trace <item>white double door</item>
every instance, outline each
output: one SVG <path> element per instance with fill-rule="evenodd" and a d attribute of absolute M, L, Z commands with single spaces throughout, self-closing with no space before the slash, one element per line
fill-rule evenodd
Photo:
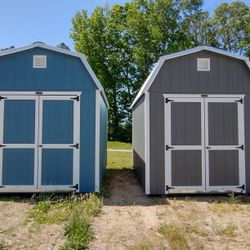
<path fill-rule="evenodd" d="M 55 96 L 49 95 L 16 95 L 2 95 L 0 102 L 0 185 L 0 191 L 6 191 L 11 190 L 18 191 L 49 190 L 66 190 L 74 188 L 78 189 L 77 185 L 79 182 L 79 141 L 80 119 L 80 102 L 75 95 L 59 95 Z"/>
<path fill-rule="evenodd" d="M 242 96 L 207 96 L 203 97 L 199 96 L 165 96 L 165 173 L 166 193 L 172 188 L 179 190 L 210 191 L 245 191 L 245 159 L 244 136 L 244 101 Z"/>

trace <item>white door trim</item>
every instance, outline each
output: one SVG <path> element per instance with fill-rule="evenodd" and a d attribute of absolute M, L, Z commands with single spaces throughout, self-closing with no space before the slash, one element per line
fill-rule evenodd
<path fill-rule="evenodd" d="M 230 191 L 236 190 L 236 185 L 216 186 L 209 186 L 209 150 L 238 150 L 239 156 L 239 185 L 246 185 L 245 172 L 245 150 L 237 149 L 238 146 L 243 145 L 245 146 L 245 142 L 244 137 L 245 139 L 244 124 L 244 100 L 240 94 L 240 96 L 228 97 L 223 96 L 219 98 L 213 97 L 215 98 L 205 98 L 204 103 L 205 101 L 205 133 L 206 149 L 207 147 L 206 154 L 206 171 L 207 175 L 206 182 L 206 189 L 210 191 L 215 190 Z M 238 117 L 238 145 L 209 145 L 209 137 L 208 130 L 209 132 L 208 103 L 234 103 L 237 105 Z M 238 102 L 234 102 L 238 99 L 242 99 L 242 103 Z M 246 189 L 242 191 L 245 192 Z"/>
<path fill-rule="evenodd" d="M 193 186 L 175 187 L 175 189 L 189 190 L 218 191 L 224 191 L 235 190 L 236 186 L 217 186 L 213 187 L 208 185 L 209 183 L 209 164 L 208 155 L 209 149 L 206 149 L 207 146 L 212 147 L 208 143 L 208 102 L 216 102 L 229 103 L 241 100 L 243 103 L 238 102 L 238 125 L 239 141 L 239 145 L 221 145 L 212 146 L 213 149 L 220 150 L 231 150 L 240 145 L 245 145 L 244 120 L 244 95 L 207 95 L 203 97 L 199 94 L 190 94 L 192 95 L 184 94 L 163 94 L 164 98 L 170 98 L 176 102 L 197 102 L 199 99 L 201 103 L 201 115 L 202 119 L 201 123 L 202 127 L 202 143 L 203 147 L 202 152 L 202 162 L 203 166 L 202 179 L 202 187 L 198 186 L 198 187 Z M 165 145 L 173 146 L 171 143 L 171 100 L 170 105 L 164 104 L 164 111 L 165 133 Z M 239 179 L 240 185 L 246 185 L 245 168 L 245 150 L 239 149 Z M 165 152 L 165 185 L 172 185 L 171 174 L 171 150 L 165 150 L 164 148 Z M 190 149 L 195 150 L 200 150 L 199 146 L 191 146 L 193 147 L 186 146 L 174 145 L 175 149 L 173 150 L 179 150 L 177 149 L 186 150 Z M 166 190 L 165 193 L 169 193 Z"/>
<path fill-rule="evenodd" d="M 204 149 L 205 151 L 204 142 L 205 144 L 204 137 L 204 117 L 203 98 L 199 95 L 188 97 L 186 96 L 184 97 L 164 95 L 164 98 L 172 98 L 167 104 L 164 100 L 164 108 L 165 138 L 165 146 L 168 145 L 171 147 L 173 146 L 175 149 L 165 150 L 165 186 L 173 187 L 172 180 L 171 162 L 172 164 L 171 154 L 172 150 L 201 150 L 202 167 L 201 165 L 202 181 L 201 185 L 197 186 L 174 186 L 176 190 L 205 190 L 205 154 Z M 201 145 L 173 145 L 171 141 L 171 106 L 173 102 L 189 102 L 200 103 L 201 111 Z M 166 189 L 165 191 L 166 194 L 169 193 Z"/>
<path fill-rule="evenodd" d="M 4 130 L 4 105 L 6 100 L 17 100 L 15 101 L 30 100 L 35 101 L 35 122 L 34 120 L 35 125 L 34 132 L 35 130 L 34 139 L 34 143 L 30 144 L 13 144 L 15 143 L 8 144 L 4 143 L 5 147 L 1 147 L 0 150 L 0 187 L 1 185 L 6 186 L 2 189 L 0 189 L 0 193 L 2 191 L 6 192 L 6 190 L 20 189 L 36 189 L 37 185 L 37 158 L 38 150 L 36 144 L 37 146 L 38 130 L 37 128 L 38 124 L 38 115 L 37 111 L 38 107 L 38 96 L 25 96 L 11 95 L 13 96 L 5 95 L 1 95 L 1 97 L 4 97 L 8 99 L 2 99 L 0 102 L 0 142 L 1 146 L 3 144 Z M 34 172 L 33 185 L 7 185 L 3 184 L 3 179 L 2 181 L 3 173 L 3 150 L 7 148 L 28 149 L 34 149 Z"/>
<path fill-rule="evenodd" d="M 100 90 L 96 90 L 96 94 L 95 109 L 95 192 L 99 192 L 100 190 L 100 101 L 101 95 Z"/>
<path fill-rule="evenodd" d="M 150 94 L 148 91 L 145 95 L 144 115 L 144 119 L 145 125 L 144 123 L 145 129 L 145 169 L 145 194 L 149 195 L 150 193 Z"/>
<path fill-rule="evenodd" d="M 70 185 L 42 185 L 41 180 L 42 182 L 42 149 L 50 149 L 54 148 L 55 149 L 73 149 L 73 185 L 78 184 L 78 189 L 76 189 L 76 193 L 79 191 L 80 179 L 79 181 L 80 175 L 80 153 L 79 155 L 80 147 L 80 99 L 77 101 L 73 99 L 76 96 L 39 96 L 39 103 L 40 107 L 39 112 L 39 140 L 38 138 L 39 144 L 37 145 L 42 145 L 42 147 L 38 147 L 38 161 L 39 159 L 38 168 L 38 189 L 41 190 L 61 190 L 59 189 L 65 190 L 69 190 L 73 189 L 68 186 Z M 43 102 L 47 100 L 55 100 L 55 101 L 59 100 L 72 101 L 73 105 L 73 143 L 71 144 L 45 144 L 42 142 L 43 128 Z M 78 143 L 78 149 L 69 146 L 76 143 Z"/>

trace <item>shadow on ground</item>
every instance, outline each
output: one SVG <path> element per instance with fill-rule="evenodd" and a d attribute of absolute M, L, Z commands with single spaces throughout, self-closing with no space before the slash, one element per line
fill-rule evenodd
<path fill-rule="evenodd" d="M 167 195 L 149 196 L 145 195 L 142 186 L 141 186 L 135 173 L 132 169 L 128 168 L 121 169 L 106 169 L 105 187 L 106 193 L 105 197 L 103 201 L 104 205 L 113 206 L 126 206 L 141 205 L 145 206 L 160 205 L 169 205 L 169 200 L 187 200 L 201 202 L 228 202 L 242 204 L 250 204 L 250 197 L 247 195 L 241 195 L 240 193 L 232 194 L 221 193 L 215 194 L 205 194 L 207 193 L 199 194 L 192 193 L 188 194 L 173 194 Z"/>

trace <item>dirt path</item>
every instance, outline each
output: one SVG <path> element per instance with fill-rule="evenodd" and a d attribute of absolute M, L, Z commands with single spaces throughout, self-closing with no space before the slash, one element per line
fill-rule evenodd
<path fill-rule="evenodd" d="M 90 249 L 97 250 L 105 249 L 110 250 L 132 249 L 136 250 L 145 249 L 245 249 L 250 249 L 250 204 L 243 205 L 231 204 L 222 201 L 229 198 L 215 198 L 215 202 L 211 202 L 212 197 L 168 199 L 163 197 L 149 197 L 145 196 L 133 172 L 129 170 L 122 170 L 114 173 L 111 182 L 111 190 L 110 197 L 104 199 L 104 204 L 101 215 L 94 219 L 93 226 L 95 234 L 95 239 L 91 244 Z M 161 225 L 171 225 L 171 231 L 164 236 L 158 232 Z M 185 238 L 187 245 L 184 244 L 179 238 Z M 173 235 L 172 239 L 169 235 Z"/>
<path fill-rule="evenodd" d="M 33 207 L 33 205 L 29 203 L 29 199 L 22 199 L 16 202 L 12 196 L 12 200 L 1 198 L 0 203 L 0 249 L 22 249 L 47 250 L 58 249 L 65 241 L 63 226 L 58 224 L 48 225 L 44 224 L 42 225 L 38 225 L 34 222 L 32 218 L 29 218 L 29 212 Z"/>
<path fill-rule="evenodd" d="M 112 249 L 116 250 L 123 249 L 127 249 L 138 244 L 142 243 L 141 240 L 145 238 L 145 242 L 152 237 L 152 232 L 156 229 L 158 221 L 156 219 L 157 210 L 162 206 L 157 202 L 165 202 L 161 199 L 152 199 L 145 196 L 142 189 L 132 171 L 128 170 L 123 170 L 115 173 L 111 181 L 111 186 L 110 188 L 111 192 L 109 198 L 105 198 L 103 202 L 104 204 L 101 215 L 95 219 L 93 226 L 96 235 L 95 239 L 92 243 L 90 249 Z M 161 235 L 154 235 L 153 238 L 157 238 Z"/>

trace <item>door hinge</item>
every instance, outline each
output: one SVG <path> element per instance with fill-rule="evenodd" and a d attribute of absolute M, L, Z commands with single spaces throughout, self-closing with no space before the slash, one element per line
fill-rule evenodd
<path fill-rule="evenodd" d="M 165 99 L 165 103 L 174 102 L 174 100 L 167 98 Z"/>
<path fill-rule="evenodd" d="M 241 189 L 241 191 L 242 193 L 245 189 L 245 185 L 244 184 L 241 186 L 236 187 L 237 189 Z"/>
<path fill-rule="evenodd" d="M 172 189 L 176 189 L 175 188 L 168 185 L 166 185 L 166 191 L 168 191 Z"/>
<path fill-rule="evenodd" d="M 201 97 L 208 97 L 208 95 L 206 94 L 201 94 Z"/>
<path fill-rule="evenodd" d="M 79 143 L 75 143 L 77 144 L 70 145 L 70 147 L 75 147 L 73 148 L 79 149 Z"/>
<path fill-rule="evenodd" d="M 5 147 L 7 146 L 3 144 L 1 146 L 0 144 L 0 148 Z"/>
<path fill-rule="evenodd" d="M 74 188 L 74 189 L 78 190 L 79 185 L 77 184 L 75 185 L 69 186 L 70 188 Z"/>
<path fill-rule="evenodd" d="M 74 97 L 70 98 L 70 99 L 75 100 L 78 102 L 79 100 L 79 96 Z"/>
<path fill-rule="evenodd" d="M 43 95 L 43 92 L 42 91 L 38 91 L 34 93 L 37 95 Z"/>
<path fill-rule="evenodd" d="M 0 101 L 8 98 L 6 97 L 0 96 Z"/>
<path fill-rule="evenodd" d="M 244 150 L 244 145 L 240 145 L 242 146 L 235 147 L 242 150 Z"/>
<path fill-rule="evenodd" d="M 166 150 L 173 149 L 175 147 L 172 147 L 168 145 L 165 146 Z"/>
<path fill-rule="evenodd" d="M 236 102 L 243 104 L 243 98 L 240 98 L 240 99 L 233 101 Z"/>

